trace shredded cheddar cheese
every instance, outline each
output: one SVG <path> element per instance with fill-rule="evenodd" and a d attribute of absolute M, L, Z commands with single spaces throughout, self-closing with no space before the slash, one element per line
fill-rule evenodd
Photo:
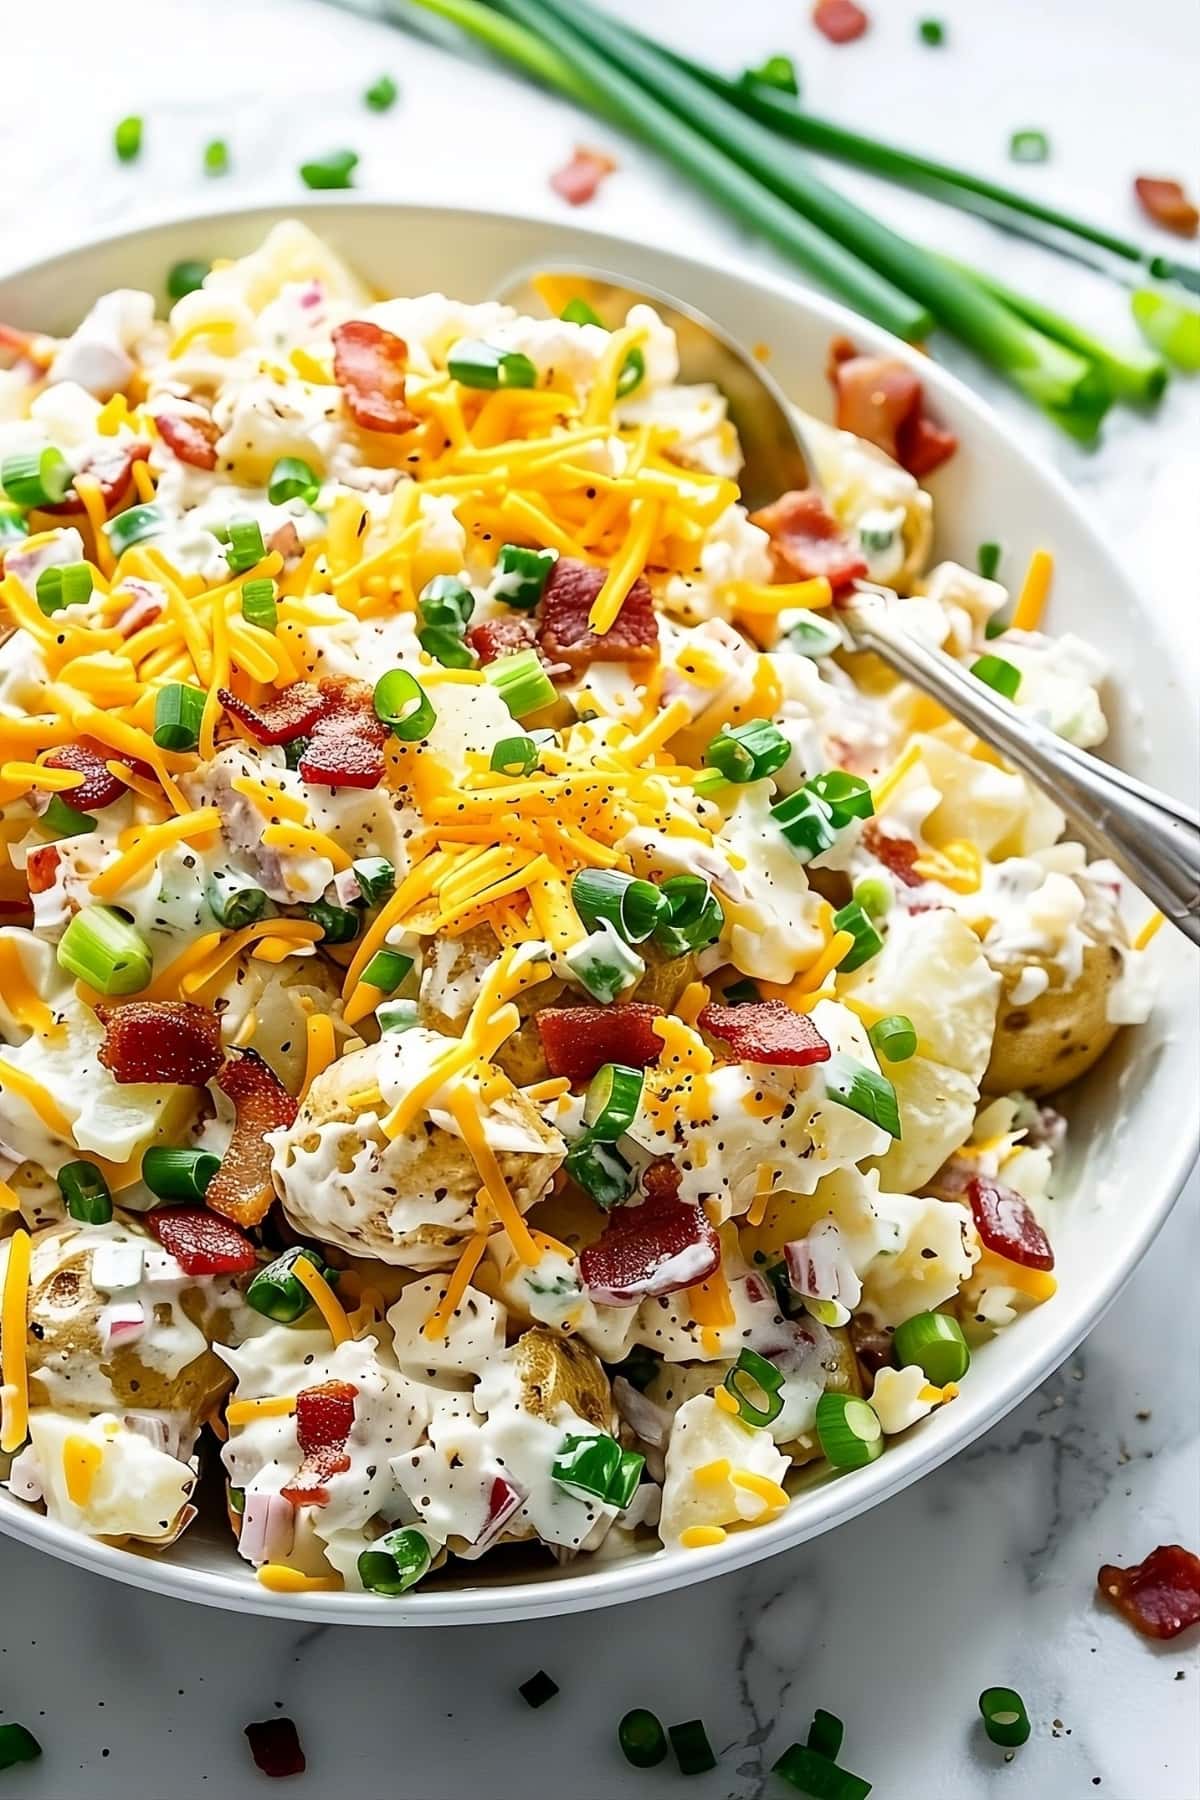
<path fill-rule="evenodd" d="M 28 1436 L 27 1314 L 32 1248 L 30 1234 L 20 1225 L 10 1239 L 0 1306 L 0 1367 L 4 1390 L 0 1439 L 0 1450 L 10 1454 L 18 1450 Z"/>

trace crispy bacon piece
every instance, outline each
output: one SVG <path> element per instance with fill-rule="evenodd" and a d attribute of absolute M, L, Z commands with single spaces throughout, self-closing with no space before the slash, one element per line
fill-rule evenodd
<path fill-rule="evenodd" d="M 720 1266 L 722 1245 L 702 1206 L 682 1203 L 678 1197 L 680 1175 L 674 1165 L 664 1160 L 649 1165 L 643 1178 L 645 1198 L 640 1206 L 625 1205 L 614 1210 L 600 1238 L 579 1254 L 580 1275 L 593 1300 L 600 1305 L 625 1306 L 694 1286 L 710 1278 Z"/>
<path fill-rule="evenodd" d="M 551 176 L 550 187 L 573 207 L 583 204 L 593 199 L 604 178 L 618 167 L 616 160 L 604 152 L 577 145 L 570 161 Z"/>
<path fill-rule="evenodd" d="M 868 28 L 869 18 L 865 11 L 852 0 L 817 0 L 812 15 L 814 25 L 830 42 L 838 45 L 850 42 L 862 36 Z"/>
<path fill-rule="evenodd" d="M 781 1066 L 805 1067 L 830 1060 L 831 1048 L 807 1015 L 795 1012 L 781 1000 L 772 998 L 731 1007 L 713 1003 L 704 1007 L 697 1018 L 700 1028 L 729 1048 L 737 1060 Z"/>
<path fill-rule="evenodd" d="M 55 885 L 61 858 L 57 847 L 54 843 L 35 847 L 28 852 L 25 872 L 28 889 L 31 895 L 48 891 Z"/>
<path fill-rule="evenodd" d="M 1104 1564 L 1097 1575 L 1100 1593 L 1113 1602 L 1141 1635 L 1161 1639 L 1172 1638 L 1200 1621 L 1200 1557 L 1177 1544 L 1158 1546 L 1140 1563 L 1126 1568 Z"/>
<path fill-rule="evenodd" d="M 319 690 L 323 708 L 300 758 L 298 768 L 305 781 L 335 787 L 373 788 L 382 778 L 384 770 L 383 746 L 389 734 L 374 710 L 373 690 L 365 682 L 341 678 L 321 680 Z"/>
<path fill-rule="evenodd" d="M 537 616 L 537 638 L 542 651 L 551 662 L 566 664 L 573 671 L 587 668 L 593 661 L 641 662 L 654 660 L 658 653 L 658 624 L 649 587 L 641 576 L 634 583 L 609 631 L 599 636 L 588 627 L 589 612 L 604 583 L 606 570 L 561 555 L 555 562 L 546 581 Z"/>
<path fill-rule="evenodd" d="M 954 454 L 958 441 L 954 434 L 934 424 L 923 412 L 923 386 L 919 375 L 897 357 L 860 354 L 849 340 L 840 337 L 832 342 L 828 372 L 835 394 L 835 417 L 838 427 L 872 443 L 918 479 L 926 475 Z"/>
<path fill-rule="evenodd" d="M 614 1062 L 642 1068 L 658 1060 L 664 1043 L 653 1031 L 653 1022 L 662 1015 L 661 1009 L 645 1003 L 633 1002 L 619 1005 L 565 1007 L 543 1009 L 536 1014 L 536 1022 L 549 1069 L 554 1076 L 566 1077 L 574 1086 L 589 1081 L 604 1064 Z"/>
<path fill-rule="evenodd" d="M 503 656 L 513 654 L 535 646 L 537 642 L 537 631 L 532 619 L 523 613 L 509 616 L 485 620 L 469 627 L 465 634 L 467 643 L 477 654 L 482 664 L 486 665 Z"/>
<path fill-rule="evenodd" d="M 201 1086 L 218 1074 L 224 1060 L 220 1037 L 220 1021 L 215 1013 L 192 1002 L 133 1000 L 118 1006 L 98 1005 L 95 1010 L 106 1034 L 97 1055 L 119 1084 L 160 1083 Z"/>
<path fill-rule="evenodd" d="M 346 1381 L 334 1379 L 300 1390 L 296 1398 L 296 1432 L 303 1459 L 293 1481 L 281 1489 L 281 1496 L 295 1505 L 327 1505 L 329 1496 L 326 1484 L 333 1476 L 349 1469 L 351 1460 L 345 1448 L 354 1423 L 357 1388 Z"/>
<path fill-rule="evenodd" d="M 155 415 L 155 423 L 161 437 L 177 458 L 187 465 L 205 470 L 214 470 L 217 463 L 216 445 L 220 432 L 214 420 L 193 415 L 164 413 Z"/>
<path fill-rule="evenodd" d="M 84 779 L 80 785 L 64 792 L 63 799 L 76 810 L 90 814 L 113 804 L 129 791 L 126 784 L 108 770 L 106 764 L 113 754 L 93 740 L 83 739 L 76 743 L 65 745 L 51 752 L 45 759 L 46 766 L 81 773 Z"/>
<path fill-rule="evenodd" d="M 255 1765 L 268 1777 L 283 1778 L 304 1773 L 307 1765 L 295 1723 L 287 1717 L 274 1717 L 247 1725 L 244 1731 Z"/>
<path fill-rule="evenodd" d="M 216 1081 L 236 1108 L 236 1120 L 230 1144 L 206 1195 L 207 1207 L 242 1226 L 256 1225 L 267 1213 L 273 1196 L 270 1176 L 271 1150 L 265 1139 L 267 1133 L 290 1126 L 296 1117 L 297 1103 L 258 1053 L 247 1048 L 234 1060 L 227 1061 Z"/>
<path fill-rule="evenodd" d="M 1137 177 L 1134 183 L 1136 197 L 1143 210 L 1155 223 L 1181 236 L 1195 237 L 1200 226 L 1200 211 L 1177 180 L 1163 178 Z"/>
<path fill-rule="evenodd" d="M 905 887 L 922 886 L 925 878 L 915 871 L 914 864 L 921 854 L 921 849 L 913 840 L 885 832 L 873 818 L 865 823 L 860 841 L 863 846 L 885 866 Z"/>
<path fill-rule="evenodd" d="M 237 1225 L 201 1207 L 171 1206 L 157 1209 L 145 1215 L 147 1225 L 162 1246 L 190 1276 L 245 1272 L 257 1267 L 258 1257 L 254 1246 Z"/>
<path fill-rule="evenodd" d="M 124 498 L 129 488 L 135 463 L 147 460 L 150 446 L 145 443 L 117 444 L 114 439 L 111 449 L 105 448 L 78 472 L 92 476 L 98 484 L 106 513 L 110 513 Z M 61 501 L 37 509 L 53 515 L 79 515 L 86 509 L 73 484 Z"/>
<path fill-rule="evenodd" d="M 1042 1270 L 1052 1270 L 1055 1260 L 1053 1250 L 1046 1235 L 1025 1199 L 1015 1190 L 985 1175 L 973 1175 L 965 1184 L 965 1195 L 972 1212 L 980 1238 L 986 1248 L 1001 1257 L 1024 1266 Z"/>
<path fill-rule="evenodd" d="M 218 689 L 218 697 L 223 707 L 241 722 L 258 742 L 265 745 L 284 745 L 313 730 L 325 710 L 325 702 L 319 689 L 308 681 L 297 681 L 255 708 L 224 687 Z"/>
<path fill-rule="evenodd" d="M 334 379 L 341 388 L 352 416 L 359 427 L 390 434 L 410 432 L 420 421 L 407 405 L 405 382 L 408 352 L 404 339 L 372 322 L 354 319 L 333 329 Z"/>
<path fill-rule="evenodd" d="M 828 510 L 821 494 L 814 489 L 789 490 L 769 505 L 751 514 L 749 519 L 769 535 L 778 581 L 804 580 L 823 575 L 835 590 L 867 574 L 868 566 L 860 551 Z"/>

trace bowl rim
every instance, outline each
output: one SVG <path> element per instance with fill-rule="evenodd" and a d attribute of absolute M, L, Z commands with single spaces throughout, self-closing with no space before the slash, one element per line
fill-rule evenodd
<path fill-rule="evenodd" d="M 597 1558 L 581 1574 L 414 1593 L 403 1602 L 355 1592 L 275 1594 L 247 1577 L 249 1572 L 214 1573 L 84 1536 L 26 1507 L 0 1507 L 0 1532 L 71 1564 L 145 1590 L 226 1610 L 314 1623 L 422 1627 L 506 1622 L 592 1610 L 645 1598 L 727 1574 L 782 1553 L 864 1513 L 947 1462 L 1001 1420 L 1065 1360 L 1114 1303 L 1169 1215 L 1200 1151 L 1199 1118 L 1156 1149 L 1153 1205 L 1142 1207 L 1130 1250 L 1087 1295 L 1064 1307 L 1058 1328 L 1038 1353 L 1014 1358 L 986 1402 L 939 1417 L 937 1434 L 915 1432 L 902 1437 L 851 1482 L 834 1479 L 806 1492 L 804 1506 L 697 1555 L 676 1547 L 608 1563 Z M 958 376 L 837 301 L 790 276 L 707 249 L 698 255 L 625 232 L 603 231 L 533 212 L 341 194 L 277 202 L 145 215 L 120 232 L 101 230 L 7 270 L 0 267 L 0 292 L 101 251 L 122 253 L 180 226 L 206 232 L 260 220 L 263 231 L 283 219 L 298 218 L 320 232 L 324 216 L 377 211 L 409 218 L 453 216 L 468 232 L 474 223 L 540 229 L 603 248 L 618 269 L 629 253 L 666 254 L 703 276 L 709 272 L 762 289 L 824 321 L 832 334 L 847 333 L 911 364 L 935 392 L 946 393 L 975 425 L 999 435 L 1106 564 L 1139 618 L 1148 610 L 1067 480 L 1042 455 L 1018 442 L 1011 426 Z"/>

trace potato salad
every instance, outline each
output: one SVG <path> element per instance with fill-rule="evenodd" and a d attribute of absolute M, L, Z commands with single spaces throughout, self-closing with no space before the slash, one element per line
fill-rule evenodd
<path fill-rule="evenodd" d="M 933 560 L 933 503 L 920 478 L 953 451 L 906 363 L 835 348 L 833 423 L 808 418 L 813 483 L 750 515 L 738 500 L 739 444 L 719 391 L 680 383 L 675 337 L 648 306 L 602 320 L 584 297 L 546 292 L 546 317 L 435 295 L 381 299 L 303 226 L 285 222 L 243 259 L 172 274 L 173 306 L 129 289 L 102 295 L 67 339 L 0 326 L 0 1227 L 0 1465 L 10 1493 L 82 1535 L 165 1549 L 205 1507 L 225 1512 L 247 1576 L 280 1593 L 345 1588 L 386 1597 L 520 1563 L 710 1547 L 781 1518 L 805 1484 L 853 1472 L 956 1399 L 977 1346 L 1054 1296 L 1054 1162 L 1066 1125 L 1046 1099 L 1081 1074 L 1149 1003 L 1115 869 L 1089 861 L 1045 796 L 853 645 L 840 610 L 857 591 L 1080 746 L 1104 739 L 1103 665 L 1085 642 L 1043 633 L 1044 554 L 1012 600 L 994 573 Z"/>

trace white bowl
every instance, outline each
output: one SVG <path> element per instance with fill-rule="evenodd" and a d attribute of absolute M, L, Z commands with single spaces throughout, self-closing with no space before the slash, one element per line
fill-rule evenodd
<path fill-rule="evenodd" d="M 901 1438 L 870 1468 L 817 1482 L 774 1521 L 702 1552 L 672 1549 L 488 1578 L 483 1567 L 400 1601 L 353 1593 L 282 1596 L 265 1591 L 238 1557 L 223 1520 L 199 1520 L 163 1558 L 87 1540 L 0 1491 L 0 1530 L 76 1564 L 161 1593 L 232 1609 L 333 1623 L 412 1625 L 479 1623 L 585 1610 L 662 1592 L 763 1559 L 824 1532 L 877 1504 L 951 1457 L 999 1419 L 1062 1362 L 1114 1300 L 1166 1217 L 1197 1152 L 1196 959 L 1171 931 L 1155 939 L 1160 995 L 1149 1024 L 1127 1032 L 1068 1100 L 1073 1133 L 1055 1231 L 1059 1293 L 978 1352 L 958 1401 Z M 935 414 L 960 436 L 960 451 L 934 478 L 938 551 L 972 566 L 981 541 L 1001 542 L 1009 580 L 1037 547 L 1050 548 L 1057 560 L 1049 625 L 1074 630 L 1104 651 L 1121 680 L 1106 695 L 1114 760 L 1177 794 L 1200 765 L 1193 705 L 1164 628 L 1057 475 L 1023 450 L 997 418 L 956 379 L 839 305 L 783 279 L 709 263 L 580 228 L 514 216 L 336 199 L 287 209 L 322 234 L 382 294 L 417 294 L 434 288 L 468 299 L 484 299 L 509 271 L 550 256 L 621 272 L 693 301 L 747 343 L 770 345 L 772 371 L 801 406 L 827 415 L 826 350 L 837 333 L 912 361 L 925 381 Z M 144 287 L 161 296 L 166 272 L 177 259 L 237 256 L 254 248 L 281 212 L 260 208 L 177 221 L 89 244 L 0 280 L 0 320 L 61 333 L 69 331 L 95 296 L 115 286 Z"/>

